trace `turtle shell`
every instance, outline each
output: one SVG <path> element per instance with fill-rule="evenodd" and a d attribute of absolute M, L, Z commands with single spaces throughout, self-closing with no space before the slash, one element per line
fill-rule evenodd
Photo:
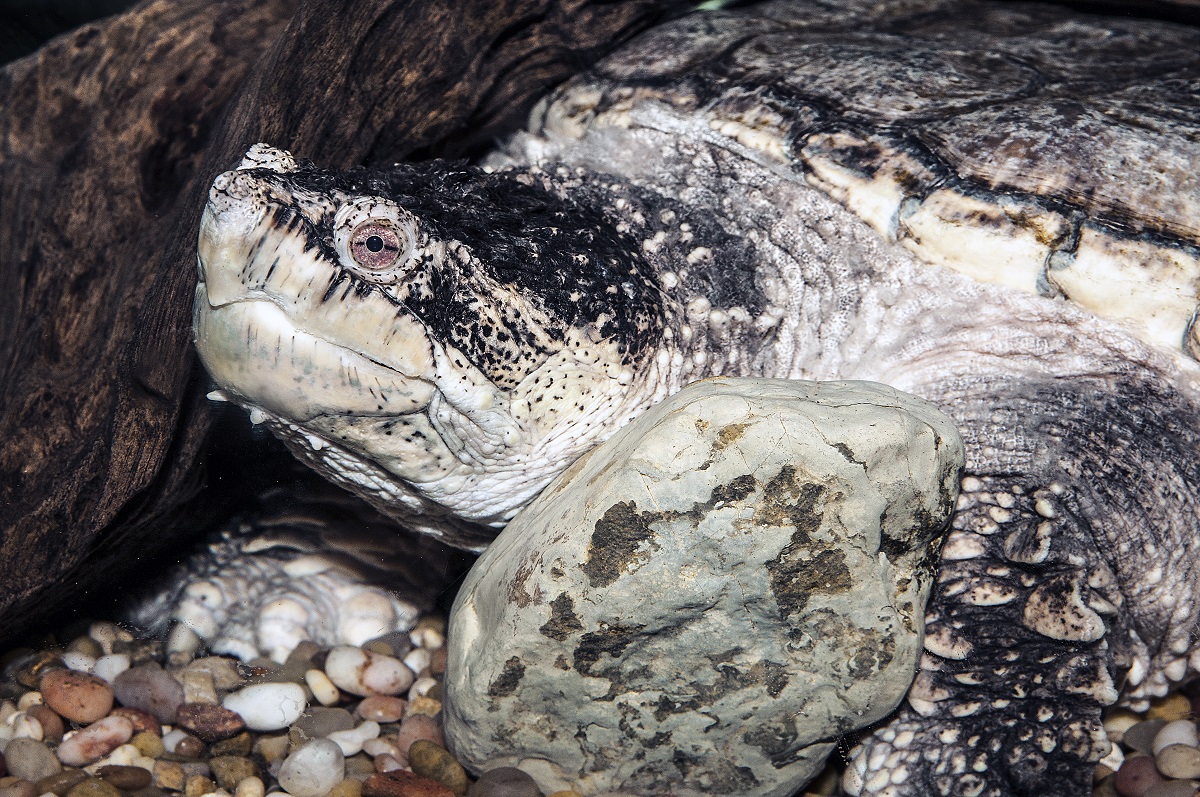
<path fill-rule="evenodd" d="M 706 125 L 705 135 L 785 168 L 837 199 L 889 240 L 900 243 L 923 261 L 952 268 L 981 281 L 1072 301 L 1127 326 L 1146 342 L 1200 354 L 1200 330 L 1193 330 L 1200 279 L 1200 39 L 1196 28 L 1153 20 L 1091 16 L 1054 6 L 960 2 L 823 4 L 818 2 L 774 2 L 743 10 L 696 15 L 654 30 L 559 91 L 534 120 L 543 135 L 578 138 L 590 127 Z"/>

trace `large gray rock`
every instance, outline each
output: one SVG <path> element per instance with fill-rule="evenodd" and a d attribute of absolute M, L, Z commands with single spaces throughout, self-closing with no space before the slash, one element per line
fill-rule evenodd
<path fill-rule="evenodd" d="M 504 765 L 518 765 L 540 779 L 544 792 L 569 784 L 585 794 L 613 790 L 643 794 L 788 795 L 819 771 L 837 736 L 876 721 L 894 709 L 910 685 L 922 646 L 923 614 L 940 543 L 956 500 L 964 447 L 951 421 L 926 402 L 875 383 L 716 379 L 694 384 L 651 410 L 573 466 L 505 529 L 470 572 L 452 611 L 445 733 L 458 759 L 476 771 Z"/>

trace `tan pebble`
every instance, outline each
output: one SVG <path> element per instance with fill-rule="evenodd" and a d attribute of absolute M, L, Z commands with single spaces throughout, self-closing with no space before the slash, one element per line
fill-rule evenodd
<path fill-rule="evenodd" d="M 264 797 L 265 791 L 265 786 L 263 780 L 255 775 L 244 779 L 238 783 L 234 791 L 234 797 Z"/>
<path fill-rule="evenodd" d="M 316 700 L 323 706 L 334 706 L 340 701 L 341 695 L 339 690 L 322 670 L 313 668 L 306 671 L 304 677 L 306 684 Z"/>
<path fill-rule="evenodd" d="M 219 702 L 218 696 L 211 673 L 204 670 L 196 670 L 186 669 L 175 674 L 176 679 L 180 681 L 184 688 L 184 703 L 207 703 L 214 704 Z"/>
<path fill-rule="evenodd" d="M 61 771 L 43 778 L 36 782 L 37 791 L 39 795 L 51 793 L 64 797 L 71 788 L 89 777 L 88 773 L 80 769 L 74 768 L 66 768 Z"/>
<path fill-rule="evenodd" d="M 73 652 L 82 653 L 94 659 L 99 658 L 104 655 L 104 651 L 101 645 L 89 636 L 84 635 L 76 638 L 66 645 L 66 652 Z"/>
<path fill-rule="evenodd" d="M 25 692 L 18 700 L 17 707 L 19 711 L 27 711 L 32 707 L 45 704 L 42 694 L 38 691 Z"/>
<path fill-rule="evenodd" d="M 120 791 L 113 785 L 99 778 L 87 778 L 68 790 L 66 797 L 120 797 Z"/>
<path fill-rule="evenodd" d="M 218 786 L 229 791 L 234 790 L 241 781 L 251 777 L 256 777 L 260 774 L 253 761 L 246 757 L 226 755 L 210 758 L 208 763 Z"/>
<path fill-rule="evenodd" d="M 388 656 L 393 656 L 393 648 L 385 642 L 377 640 L 372 640 L 360 645 L 362 649 L 378 654 Z"/>
<path fill-rule="evenodd" d="M 409 635 L 418 634 L 425 629 L 430 629 L 436 631 L 444 637 L 447 632 L 447 618 L 442 615 L 432 614 L 423 616 L 417 621 Z"/>
<path fill-rule="evenodd" d="M 377 772 L 372 758 L 367 755 L 361 753 L 350 756 L 345 759 L 345 774 L 347 779 L 353 779 L 359 782 L 364 780 L 371 775 Z"/>
<path fill-rule="evenodd" d="M 60 742 L 65 732 L 64 724 L 61 717 L 48 706 L 40 704 L 29 708 L 26 713 L 31 717 L 37 720 L 42 729 L 42 740 L 56 744 Z"/>
<path fill-rule="evenodd" d="M 334 786 L 327 795 L 327 797 L 361 797 L 362 793 L 362 783 L 358 780 L 351 778 L 347 778 Z"/>
<path fill-rule="evenodd" d="M 186 783 L 184 770 L 177 762 L 157 761 L 154 766 L 153 775 L 154 785 L 168 791 L 183 791 Z"/>
<path fill-rule="evenodd" d="M 426 739 L 444 747 L 445 742 L 440 722 L 434 718 L 424 714 L 414 714 L 405 718 L 396 733 L 395 742 L 401 754 L 406 754 L 412 743 L 419 739 Z"/>
<path fill-rule="evenodd" d="M 1200 749 L 1187 744 L 1173 744 L 1165 747 L 1158 752 L 1155 757 L 1156 766 L 1160 773 L 1168 777 L 1176 779 L 1187 779 L 1200 778 Z"/>
<path fill-rule="evenodd" d="M 408 750 L 409 765 L 414 773 L 437 781 L 451 789 L 457 797 L 465 795 L 469 784 L 465 770 L 445 748 L 425 739 L 417 739 Z"/>
<path fill-rule="evenodd" d="M 397 722 L 403 718 L 407 707 L 407 701 L 400 697 L 380 695 L 364 698 L 359 704 L 355 712 L 362 719 L 385 723 Z"/>
<path fill-rule="evenodd" d="M 442 704 L 439 700 L 426 696 L 415 696 L 409 703 L 407 711 L 409 716 L 416 715 L 423 715 L 434 717 L 439 714 L 442 708 Z"/>
<path fill-rule="evenodd" d="M 85 673 L 67 670 L 50 670 L 41 679 L 39 685 L 45 703 L 58 714 L 67 719 L 84 724 L 94 722 L 106 716 L 113 707 L 113 690 L 104 680 Z"/>
<path fill-rule="evenodd" d="M 39 793 L 36 789 L 35 785 L 26 780 L 13 777 L 0 777 L 0 797 L 36 797 Z"/>
<path fill-rule="evenodd" d="M 1190 715 L 1191 703 L 1189 699 L 1181 693 L 1176 692 L 1163 697 L 1152 700 L 1146 715 L 1148 719 L 1161 719 L 1168 722 L 1185 719 Z"/>
<path fill-rule="evenodd" d="M 1152 744 L 1152 754 L 1156 755 L 1165 748 L 1172 745 L 1179 744 L 1195 747 L 1200 746 L 1200 739 L 1197 734 L 1197 729 L 1194 723 L 1189 720 L 1176 720 L 1167 723 L 1156 735 Z"/>
<path fill-rule="evenodd" d="M 271 764 L 285 757 L 289 751 L 290 741 L 287 735 L 279 736 L 261 736 L 254 743 L 253 751 L 260 754 L 267 763 Z"/>
<path fill-rule="evenodd" d="M 216 789 L 216 784 L 210 779 L 201 775 L 191 775 L 186 778 L 184 789 L 185 797 L 201 797 L 212 792 Z"/>
<path fill-rule="evenodd" d="M 136 791 L 150 785 L 152 781 L 152 774 L 147 770 L 138 766 L 106 765 L 96 770 L 95 774 L 103 780 L 124 791 Z"/>
<path fill-rule="evenodd" d="M 217 656 L 210 656 L 194 660 L 186 667 L 185 671 L 199 671 L 207 673 L 212 679 L 214 687 L 219 691 L 230 691 L 235 689 L 243 683 L 244 679 L 238 669 L 235 660 Z"/>
<path fill-rule="evenodd" d="M 584 797 L 580 793 L 573 791 L 568 790 L 552 792 L 548 797 Z"/>
<path fill-rule="evenodd" d="M 436 676 L 443 675 L 446 671 L 448 656 L 448 648 L 444 646 L 435 649 L 431 652 L 430 665 L 430 670 L 432 674 Z"/>
<path fill-rule="evenodd" d="M 148 731 L 142 731 L 134 735 L 129 742 L 137 749 L 139 753 L 150 758 L 158 758 L 163 755 L 165 749 L 161 738 L 157 735 Z"/>
<path fill-rule="evenodd" d="M 389 754 L 382 754 L 374 757 L 374 767 L 377 773 L 381 774 L 402 769 L 406 766 L 401 759 L 402 757 Z"/>
<path fill-rule="evenodd" d="M 89 628 L 88 635 L 99 644 L 103 653 L 107 654 L 112 653 L 112 646 L 118 639 L 122 638 L 121 629 L 114 623 L 107 621 L 99 621 L 92 624 Z"/>
<path fill-rule="evenodd" d="M 56 669 L 65 669 L 65 665 L 56 654 L 48 651 L 32 653 L 27 657 L 23 657 L 12 672 L 12 677 L 21 685 L 31 690 L 40 689 L 39 684 L 42 677 L 49 672 Z"/>
<path fill-rule="evenodd" d="M 1125 731 L 1143 720 L 1143 716 L 1127 709 L 1118 708 L 1109 712 L 1103 719 L 1103 726 L 1109 738 L 1114 744 L 1122 742 Z"/>

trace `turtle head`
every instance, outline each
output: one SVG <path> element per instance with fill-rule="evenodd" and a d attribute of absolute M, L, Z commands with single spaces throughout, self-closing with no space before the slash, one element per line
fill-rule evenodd
<path fill-rule="evenodd" d="M 225 397 L 245 406 L 307 462 L 420 530 L 448 533 L 449 542 L 477 547 L 578 455 L 646 404 L 653 387 L 643 373 L 661 313 L 652 281 L 605 220 L 573 206 L 526 173 L 492 174 L 444 163 L 335 173 L 297 162 L 290 154 L 261 144 L 253 146 L 238 167 L 215 178 L 201 224 L 198 248 L 200 274 L 194 308 L 195 338 L 201 358 Z"/>

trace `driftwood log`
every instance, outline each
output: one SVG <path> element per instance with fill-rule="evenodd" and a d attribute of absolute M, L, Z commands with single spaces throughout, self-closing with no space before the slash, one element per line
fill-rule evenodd
<path fill-rule="evenodd" d="M 266 141 L 333 167 L 463 152 L 520 123 L 540 94 L 641 30 L 688 5 L 678 0 L 533 0 L 347 1 L 155 0 L 57 39 L 0 72 L 0 635 L 9 638 L 131 575 L 140 561 L 168 550 L 236 503 L 238 492 L 205 475 L 216 418 L 191 347 L 190 310 L 195 272 L 195 232 L 208 183 L 255 141 Z"/>

